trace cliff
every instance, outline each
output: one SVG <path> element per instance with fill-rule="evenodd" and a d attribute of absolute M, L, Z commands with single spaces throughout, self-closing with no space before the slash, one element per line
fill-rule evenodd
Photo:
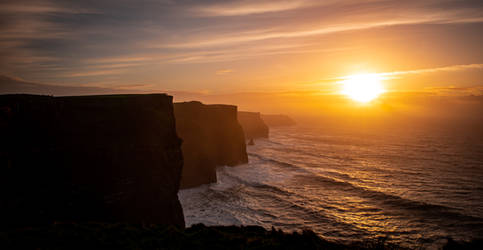
<path fill-rule="evenodd" d="M 185 229 L 181 229 L 156 225 L 147 226 L 131 224 L 87 223 L 64 223 L 36 227 L 32 227 L 0 232 L 0 249 L 131 249 L 225 249 L 331 249 L 346 250 L 353 249 L 357 250 L 372 249 L 410 249 L 391 242 L 389 237 L 380 237 L 365 241 L 345 242 L 331 240 L 317 236 L 313 231 L 306 229 L 302 231 L 286 232 L 273 228 L 268 230 L 258 226 L 205 226 L 201 223 Z M 458 242 L 449 238 L 446 243 L 440 249 L 483 249 L 483 239 L 477 239 L 470 242 Z M 424 248 L 424 243 L 419 247 Z"/>
<path fill-rule="evenodd" d="M 2 140 L 0 142 L 0 194 L 3 200 L 0 204 L 0 219 L 4 226 L 14 226 L 51 223 L 55 221 L 94 221 L 144 223 L 152 223 L 184 227 L 184 219 L 181 206 L 177 197 L 183 161 L 181 150 L 181 141 L 176 134 L 173 110 L 172 97 L 162 94 L 150 95 L 126 95 L 59 97 L 22 95 L 8 95 L 0 96 L 0 130 Z"/>
<path fill-rule="evenodd" d="M 251 112 L 239 111 L 238 114 L 238 120 L 240 123 L 247 139 L 262 138 L 268 138 L 269 134 L 269 129 L 268 127 L 261 118 L 261 117 L 260 113 L 256 112 Z"/>
<path fill-rule="evenodd" d="M 215 226 L 209 227 L 199 224 L 183 230 L 155 225 L 147 226 L 124 224 L 106 224 L 91 223 L 87 224 L 58 224 L 39 227 L 32 227 L 4 232 L 0 232 L 0 248 L 5 249 L 126 249 L 205 249 L 213 250 L 220 249 L 352 249 L 352 247 L 330 242 L 319 237 L 311 231 L 306 230 L 302 232 L 285 233 L 279 230 L 267 230 L 258 226 L 244 226 L 240 227 L 230 226 Z M 366 249 L 361 247 L 353 247 L 353 249 Z M 381 247 L 374 249 L 385 249 Z"/>
<path fill-rule="evenodd" d="M 241 127 L 237 120 L 237 107 L 229 105 L 205 105 L 199 102 L 185 102 L 183 103 L 175 103 L 174 108 L 176 120 L 176 126 L 178 134 L 183 139 L 182 149 L 184 160 L 184 164 L 182 173 L 181 188 L 187 188 L 209 183 L 216 182 L 216 166 L 220 166 L 225 165 L 232 166 L 248 162 L 244 135 Z"/>
<path fill-rule="evenodd" d="M 285 115 L 268 115 L 262 114 L 261 117 L 264 122 L 268 125 L 268 127 L 288 126 L 292 126 L 296 124 L 296 122 L 292 119 L 289 117 Z"/>

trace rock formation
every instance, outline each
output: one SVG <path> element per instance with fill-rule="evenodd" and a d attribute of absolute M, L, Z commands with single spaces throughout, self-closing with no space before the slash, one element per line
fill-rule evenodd
<path fill-rule="evenodd" d="M 261 118 L 261 117 L 260 113 L 256 112 L 251 112 L 239 111 L 238 114 L 238 120 L 243 129 L 245 136 L 248 139 L 261 138 L 268 138 L 269 134 L 269 129 L 268 127 Z"/>
<path fill-rule="evenodd" d="M 285 115 L 270 115 L 262 114 L 261 117 L 265 123 L 266 124 L 270 127 L 287 126 L 292 126 L 296 124 L 296 122 L 289 117 Z"/>
<path fill-rule="evenodd" d="M 199 224 L 183 230 L 175 228 L 156 225 L 147 226 L 128 224 L 90 223 L 79 224 L 75 223 L 63 223 L 36 227 L 30 227 L 19 230 L 13 230 L 4 232 L 0 231 L 0 249 L 67 249 L 71 250 L 100 249 L 114 249 L 118 250 L 137 249 L 194 249 L 198 250 L 229 249 L 339 249 L 401 249 L 394 246 L 374 245 L 378 247 L 349 246 L 338 243 L 333 243 L 317 236 L 314 232 L 307 229 L 301 232 L 286 233 L 277 229 L 267 230 L 259 226 L 213 226 L 209 227 Z M 480 245 L 466 245 L 473 248 L 453 248 L 457 249 L 481 249 Z"/>
<path fill-rule="evenodd" d="M 230 105 L 205 105 L 199 102 L 185 102 L 183 103 L 175 103 L 174 106 L 176 121 L 176 126 L 178 134 L 183 140 L 182 149 L 184 161 L 181 184 L 181 188 L 185 188 L 194 187 L 203 184 L 216 182 L 216 166 L 220 166 L 225 165 L 232 166 L 248 162 L 244 135 L 241 127 L 237 120 L 237 107 Z"/>
<path fill-rule="evenodd" d="M 4 226 L 14 226 L 50 223 L 57 221 L 95 221 L 145 223 L 152 223 L 184 227 L 184 218 L 177 195 L 183 162 L 181 148 L 181 141 L 176 134 L 173 110 L 172 97 L 162 94 L 150 95 L 123 95 L 60 97 L 21 95 L 8 95 L 0 96 L 0 182 L 1 188 L 0 219 Z"/>

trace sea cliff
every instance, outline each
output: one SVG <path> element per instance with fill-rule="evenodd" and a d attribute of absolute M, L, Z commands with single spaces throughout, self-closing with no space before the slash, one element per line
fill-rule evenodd
<path fill-rule="evenodd" d="M 199 102 L 174 103 L 174 108 L 176 120 L 176 126 L 178 134 L 183 139 L 182 150 L 184 158 L 184 163 L 181 182 L 181 188 L 187 188 L 209 183 L 216 182 L 216 167 L 224 165 L 233 166 L 248 162 L 244 135 L 241 127 L 237 120 L 237 107 L 230 105 L 205 105 Z"/>
<path fill-rule="evenodd" d="M 264 138 L 268 138 L 269 134 L 269 129 L 268 127 L 262 119 L 260 113 L 256 112 L 251 112 L 239 111 L 238 114 L 238 120 L 240 123 L 247 139 Z"/>
<path fill-rule="evenodd" d="M 0 131 L 2 139 L 0 143 L 0 194 L 3 200 L 0 204 L 0 216 L 3 226 L 16 226 L 42 224 L 47 224 L 58 221 L 93 221 L 143 223 L 152 223 L 184 227 L 184 217 L 177 195 L 183 162 L 181 148 L 181 142 L 176 133 L 172 97 L 162 94 L 150 95 L 121 95 L 60 97 L 25 95 L 8 95 L 0 96 Z"/>
<path fill-rule="evenodd" d="M 296 124 L 296 122 L 292 119 L 289 117 L 285 115 L 271 115 L 263 114 L 262 113 L 261 118 L 265 123 L 269 127 L 289 126 L 297 125 Z"/>

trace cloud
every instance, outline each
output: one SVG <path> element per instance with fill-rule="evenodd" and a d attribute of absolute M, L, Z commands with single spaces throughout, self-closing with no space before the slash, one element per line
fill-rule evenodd
<path fill-rule="evenodd" d="M 277 1 L 228 1 L 221 4 L 217 4 L 208 6 L 204 6 L 198 7 L 193 10 L 202 16 L 232 16 L 247 15 L 258 14 L 291 10 L 309 6 L 314 4 L 314 1 L 300 0 L 293 0 L 289 1 L 285 0 L 281 0 Z"/>
<path fill-rule="evenodd" d="M 293 54 L 305 54 L 330 53 L 344 51 L 354 49 L 354 47 L 346 47 L 318 48 L 310 47 L 305 44 L 280 46 L 272 45 L 268 44 L 267 46 L 256 46 L 233 49 L 218 50 L 212 51 L 196 51 L 194 52 L 177 54 L 170 58 L 165 58 L 164 62 L 168 63 L 177 64 L 200 63 L 208 63 L 230 61 L 245 60 L 258 57 L 265 56 Z"/>
<path fill-rule="evenodd" d="M 441 67 L 430 68 L 413 70 L 403 71 L 398 71 L 382 73 L 378 73 L 378 75 L 385 76 L 395 76 L 411 74 L 435 73 L 438 72 L 448 72 L 459 71 L 477 69 L 477 70 L 482 69 L 483 69 L 483 64 L 467 64 L 465 65 L 453 65 L 449 66 Z"/>
<path fill-rule="evenodd" d="M 64 77 L 84 77 L 99 76 L 114 75 L 118 75 L 124 71 L 121 69 L 113 69 L 111 70 L 92 70 L 84 71 L 73 73 L 65 74 Z"/>
<path fill-rule="evenodd" d="M 464 65 L 453 65 L 441 67 L 428 68 L 411 70 L 401 71 L 386 72 L 376 73 L 371 73 L 371 74 L 383 77 L 387 79 L 404 75 L 417 74 L 433 73 L 442 72 L 452 72 L 468 70 L 479 70 L 483 69 L 483 64 L 466 64 Z M 322 80 L 328 82 L 340 80 L 344 80 L 349 78 L 352 76 L 340 76 L 342 77 L 330 78 Z"/>
<path fill-rule="evenodd" d="M 343 32 L 362 30 L 384 27 L 401 25 L 424 24 L 439 24 L 462 23 L 476 23 L 483 22 L 483 17 L 467 18 L 464 17 L 452 19 L 443 16 L 441 17 L 429 17 L 419 17 L 404 19 L 405 18 L 399 19 L 396 18 L 387 20 L 371 22 L 348 23 L 340 24 L 331 24 L 320 27 L 314 27 L 307 29 L 290 30 L 282 31 L 270 30 L 245 34 L 245 35 L 238 33 L 228 34 L 224 34 L 223 37 L 195 40 L 183 43 L 176 43 L 152 44 L 147 46 L 155 48 L 201 48 L 232 45 L 235 44 L 252 42 L 273 39 L 301 38 L 305 37 L 325 35 Z"/>
<path fill-rule="evenodd" d="M 451 86 L 448 86 L 444 87 L 429 87 L 424 89 L 430 92 L 435 93 L 439 95 L 444 96 L 449 96 L 447 95 L 454 96 L 482 96 L 483 94 L 483 86 L 460 87 Z"/>
<path fill-rule="evenodd" d="M 92 58 L 85 60 L 86 63 L 93 64 L 109 64 L 130 63 L 141 63 L 153 59 L 152 56 L 145 55 L 143 56 L 132 56 L 112 57 L 96 58 Z"/>
<path fill-rule="evenodd" d="M 39 0 L 37 1 L 21 1 L 23 2 L 15 1 L 7 1 L 0 3 L 0 13 L 32 14 L 55 13 L 65 13 L 76 14 L 85 13 L 83 14 L 90 13 L 90 14 L 97 13 L 101 13 L 100 11 L 87 8 L 69 8 L 61 6 L 50 1 L 45 1 Z"/>
<path fill-rule="evenodd" d="M 231 69 L 222 69 L 215 72 L 216 75 L 223 75 L 228 74 L 233 72 L 233 70 Z"/>
<path fill-rule="evenodd" d="M 96 10 L 85 7 L 64 6 L 53 1 L 44 0 L 30 1 L 7 1 L 0 3 L 0 14 L 6 17 L 0 22 L 1 26 L 0 39 L 4 40 L 7 39 L 53 39 L 66 38 L 75 33 L 75 31 L 69 29 L 61 22 L 55 21 L 56 17 L 71 15 L 102 14 L 100 10 Z"/>
<path fill-rule="evenodd" d="M 102 76 L 116 76 L 119 81 L 129 81 L 144 74 L 147 79 L 162 79 L 158 82 L 179 82 L 181 78 L 188 82 L 199 80 L 188 77 L 174 77 L 175 73 L 204 66 L 188 64 L 217 63 L 225 61 L 245 60 L 253 62 L 276 55 L 300 54 L 300 58 L 313 54 L 317 57 L 324 53 L 333 58 L 331 53 L 361 47 L 357 40 L 344 43 L 330 43 L 330 39 L 356 31 L 363 31 L 384 27 L 426 24 L 462 24 L 475 27 L 483 22 L 482 7 L 479 1 L 461 1 L 447 0 L 443 2 L 434 0 L 422 1 L 413 0 L 401 1 L 375 0 L 331 0 L 325 1 L 309 0 L 277 1 L 259 0 L 153 1 L 149 0 L 137 2 L 112 0 L 99 1 L 45 0 L 19 1 L 5 0 L 0 2 L 0 64 L 3 72 L 24 76 L 41 81 L 57 82 L 83 80 L 87 77 L 103 80 Z M 465 44 L 466 39 L 452 40 L 447 43 Z M 168 76 L 160 75 L 161 68 L 169 68 Z M 215 69 L 225 67 L 217 64 Z"/>

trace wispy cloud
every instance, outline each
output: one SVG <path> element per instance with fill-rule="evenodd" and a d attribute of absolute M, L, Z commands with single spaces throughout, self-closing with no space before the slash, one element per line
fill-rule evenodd
<path fill-rule="evenodd" d="M 118 74 L 123 72 L 123 70 L 121 69 L 114 69 L 110 70 L 94 70 L 82 71 L 74 73 L 65 74 L 64 77 L 84 77 L 99 76 L 114 75 L 118 75 Z"/>
<path fill-rule="evenodd" d="M 419 24 L 439 24 L 462 23 L 476 23 L 483 22 L 483 17 L 473 18 L 460 17 L 452 19 L 442 16 L 430 16 L 426 17 L 417 17 L 405 19 L 406 18 L 398 19 L 396 18 L 388 20 L 369 22 L 335 24 L 331 24 L 320 27 L 313 27 L 308 29 L 279 31 L 273 30 L 263 31 L 250 34 L 240 35 L 240 33 L 224 34 L 223 37 L 218 37 L 198 40 L 182 43 L 164 43 L 160 44 L 153 43 L 147 46 L 155 48 L 192 48 L 213 47 L 222 45 L 225 46 L 229 45 L 259 41 L 271 39 L 276 39 L 299 38 L 304 37 L 325 35 L 343 32 L 369 29 L 383 27 L 402 25 Z"/>
<path fill-rule="evenodd" d="M 441 67 L 430 68 L 413 70 L 401 71 L 388 72 L 382 73 L 378 73 L 378 75 L 387 77 L 412 74 L 434 73 L 439 72 L 446 72 L 459 71 L 477 69 L 483 69 L 483 64 L 468 64 L 464 65 L 453 65 L 449 66 Z"/>
<path fill-rule="evenodd" d="M 210 51 L 203 51 L 177 55 L 172 58 L 168 58 L 162 62 L 174 64 L 209 63 L 229 61 L 247 60 L 248 59 L 264 56 L 282 55 L 293 54 L 310 54 L 327 53 L 327 54 L 354 49 L 354 47 L 328 48 L 327 49 L 311 48 L 305 48 L 301 46 L 298 48 L 293 47 L 281 48 L 273 47 L 275 48 L 251 48 L 235 50 L 221 50 L 216 52 Z"/>
<path fill-rule="evenodd" d="M 153 56 L 145 55 L 135 55 L 133 56 L 125 56 L 109 57 L 95 58 L 91 58 L 84 60 L 85 63 L 92 64 L 109 64 L 130 63 L 140 63 L 148 61 L 153 59 Z"/>
<path fill-rule="evenodd" d="M 215 72 L 216 75 L 223 75 L 228 74 L 233 72 L 233 70 L 231 69 L 222 69 Z"/>
<path fill-rule="evenodd" d="M 259 14 L 264 13 L 286 11 L 309 6 L 314 4 L 314 1 L 302 0 L 293 0 L 289 1 L 285 0 L 280 0 L 278 1 L 236 1 L 232 2 L 228 1 L 221 4 L 217 4 L 209 6 L 204 6 L 195 8 L 194 11 L 203 16 L 233 16 L 244 15 Z"/>
<path fill-rule="evenodd" d="M 63 38 L 68 36 L 70 32 L 61 25 L 56 23 L 50 22 L 40 18 L 34 16 L 32 17 L 27 17 L 11 20 L 9 22 L 2 30 L 0 34 L 0 39 L 6 41 L 14 41 L 32 39 L 56 39 Z"/>
<path fill-rule="evenodd" d="M 431 93 L 435 93 L 441 96 L 483 96 L 483 87 L 481 86 L 462 87 L 448 86 L 450 87 L 434 87 L 426 88 L 427 91 Z"/>
<path fill-rule="evenodd" d="M 225 78 L 216 76 L 231 74 L 215 69 L 226 70 L 224 62 L 233 61 L 231 66 L 251 73 L 241 76 L 245 82 L 254 82 L 256 78 L 274 82 L 289 81 L 289 74 L 305 75 L 293 81 L 307 81 L 313 76 L 322 78 L 339 74 L 331 65 L 350 64 L 352 59 L 362 61 L 368 59 L 365 55 L 373 53 L 371 46 L 379 42 L 386 45 L 393 39 L 395 47 L 404 43 L 408 49 L 409 54 L 418 50 L 421 43 L 412 41 L 401 32 L 421 31 L 421 39 L 449 38 L 446 43 L 434 43 L 440 47 L 459 46 L 464 49 L 468 43 L 477 43 L 480 38 L 475 35 L 480 29 L 483 22 L 482 7 L 477 1 L 439 0 L 410 0 L 402 1 L 380 0 L 282 0 L 278 1 L 262 0 L 150 1 L 133 2 L 112 0 L 96 1 L 29 0 L 21 1 L 5 0 L 0 2 L 0 66 L 3 72 L 22 76 L 27 79 L 39 81 L 80 83 L 99 80 L 122 84 L 142 82 L 142 78 L 175 88 L 180 86 L 206 88 L 201 82 L 220 82 Z M 468 52 L 446 51 L 448 60 L 435 62 L 428 59 L 427 63 L 451 65 L 455 60 L 451 56 Z M 394 72 L 386 77 L 397 77 L 406 74 L 429 73 L 430 69 Z M 475 66 L 457 66 L 444 67 L 438 71 L 467 70 Z M 391 62 L 391 68 L 398 68 L 396 54 L 383 59 Z M 472 61 L 481 62 L 481 55 L 475 52 Z M 308 69 L 294 69 L 295 60 Z M 444 26 L 448 29 L 440 34 L 432 33 Z M 288 58 L 291 62 L 275 61 L 279 58 Z M 348 38 L 352 33 L 356 35 L 356 39 Z M 274 71 L 279 66 L 287 70 Z M 209 76 L 199 72 L 213 72 Z M 456 26 L 467 29 L 456 30 Z M 459 34 L 450 37 L 454 32 Z"/>
<path fill-rule="evenodd" d="M 22 1 L 6 1 L 0 3 L 0 13 L 4 18 L 1 28 L 0 39 L 53 39 L 66 38 L 76 32 L 65 27 L 63 23 L 55 21 L 56 15 L 69 15 L 92 14 L 102 14 L 100 10 L 91 9 L 86 7 L 67 7 L 53 1 L 46 0 Z"/>
<path fill-rule="evenodd" d="M 61 6 L 50 1 L 44 0 L 39 0 L 35 1 L 20 2 L 18 1 L 12 2 L 7 1 L 0 4 L 0 13 L 6 13 L 29 14 L 56 13 L 66 13 L 75 14 L 84 13 L 82 14 L 91 13 L 89 14 L 97 13 L 101 13 L 101 11 L 87 8 L 69 8 Z"/>
<path fill-rule="evenodd" d="M 376 75 L 388 79 L 392 78 L 396 78 L 400 76 L 406 75 L 421 74 L 431 73 L 444 72 L 452 72 L 468 70 L 479 70 L 483 69 L 483 64 L 467 64 L 463 65 L 453 65 L 441 67 L 428 68 L 411 70 L 401 71 L 386 72 L 374 73 L 369 73 L 367 74 Z M 352 76 L 342 76 L 334 78 L 328 78 L 321 81 L 327 82 L 331 82 L 335 81 L 344 80 L 349 78 Z"/>

